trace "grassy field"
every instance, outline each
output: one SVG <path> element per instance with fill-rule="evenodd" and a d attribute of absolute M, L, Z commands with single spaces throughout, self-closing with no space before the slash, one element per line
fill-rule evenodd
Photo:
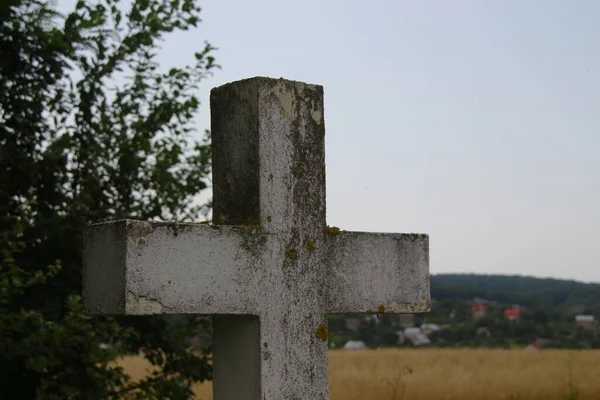
<path fill-rule="evenodd" d="M 471 350 L 429 349 L 400 349 L 388 350 L 333 351 L 329 353 L 330 370 L 331 400 L 393 400 L 408 399 L 441 400 L 459 399 L 520 400 L 530 399 L 549 400 L 600 400 L 600 351 L 560 351 L 548 350 L 540 351 L 475 349 Z M 122 363 L 133 377 L 141 377 L 148 366 L 141 358 L 129 358 Z M 194 387 L 198 398 L 204 400 L 212 399 L 210 383 Z"/>

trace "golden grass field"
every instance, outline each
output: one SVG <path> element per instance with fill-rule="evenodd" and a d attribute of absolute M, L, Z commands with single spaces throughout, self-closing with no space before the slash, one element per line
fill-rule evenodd
<path fill-rule="evenodd" d="M 580 394 L 570 399 L 589 400 L 600 400 L 600 351 L 544 350 L 540 351 L 475 349 L 383 349 L 381 350 L 331 351 L 329 355 L 329 370 L 332 400 L 389 400 L 412 399 L 435 400 L 465 399 L 514 400 L 537 399 L 541 400 L 568 399 L 565 394 L 568 390 L 570 375 L 572 385 Z M 133 378 L 141 378 L 149 366 L 143 358 L 133 357 L 123 360 L 122 365 Z M 194 389 L 198 399 L 212 400 L 211 383 L 197 385 Z"/>

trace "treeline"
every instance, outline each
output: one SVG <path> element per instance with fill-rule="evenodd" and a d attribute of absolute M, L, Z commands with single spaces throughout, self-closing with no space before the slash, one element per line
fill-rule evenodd
<path fill-rule="evenodd" d="M 457 299 L 470 301 L 476 298 L 490 299 L 500 303 L 517 304 L 527 307 L 554 307 L 565 308 L 576 307 L 592 309 L 597 311 L 600 306 L 600 283 L 584 283 L 575 281 L 521 276 L 464 274 L 441 274 L 431 276 L 431 297 L 437 300 Z"/>

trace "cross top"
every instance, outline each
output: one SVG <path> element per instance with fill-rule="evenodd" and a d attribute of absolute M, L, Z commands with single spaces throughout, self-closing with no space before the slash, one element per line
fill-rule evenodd
<path fill-rule="evenodd" d="M 329 398 L 327 362 L 327 313 L 421 312 L 429 309 L 428 240 L 427 235 L 348 232 L 326 227 L 325 218 L 325 176 L 323 87 L 280 79 L 252 78 L 215 88 L 211 93 L 214 205 L 213 225 L 119 221 L 93 225 L 88 228 L 84 256 L 84 299 L 89 312 L 97 314 L 213 314 L 214 399 L 283 400 L 301 399 L 324 400 Z"/>

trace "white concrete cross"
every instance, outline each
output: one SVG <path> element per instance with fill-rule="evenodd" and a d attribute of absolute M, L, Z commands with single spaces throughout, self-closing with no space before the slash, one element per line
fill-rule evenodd
<path fill-rule="evenodd" d="M 280 79 L 254 78 L 228 84 L 211 90 L 214 202 L 214 225 L 144 222 L 127 220 L 91 225 L 87 231 L 84 255 L 84 296 L 87 309 L 93 314 L 145 315 L 150 314 L 202 314 L 214 316 L 214 399 L 219 400 L 233 399 L 262 400 L 324 400 L 329 398 L 327 359 L 327 313 L 423 312 L 429 309 L 428 239 L 427 235 L 348 232 L 325 227 L 325 177 L 323 87 Z"/>

